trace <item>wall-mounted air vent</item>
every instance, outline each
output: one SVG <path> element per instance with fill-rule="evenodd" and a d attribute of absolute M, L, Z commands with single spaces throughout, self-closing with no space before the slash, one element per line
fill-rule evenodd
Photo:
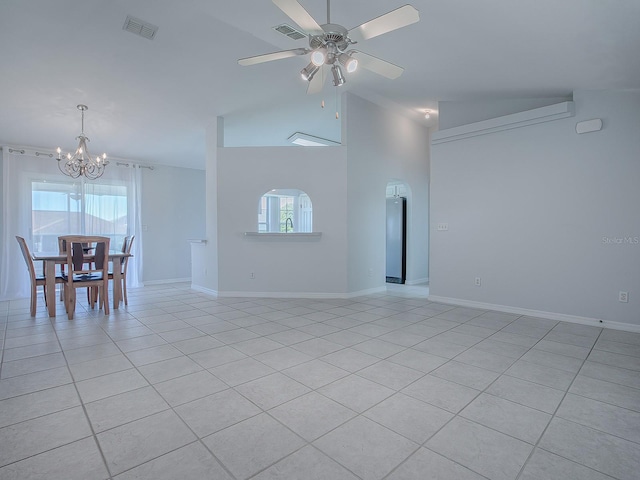
<path fill-rule="evenodd" d="M 274 30 L 295 40 L 301 39 L 307 37 L 307 35 L 297 30 L 291 26 L 287 24 L 283 24 L 273 27 Z"/>
<path fill-rule="evenodd" d="M 141 20 L 137 18 L 131 16 L 127 16 L 123 28 L 123 30 L 130 32 L 148 39 L 153 40 L 158 30 L 158 27 L 147 22 Z"/>

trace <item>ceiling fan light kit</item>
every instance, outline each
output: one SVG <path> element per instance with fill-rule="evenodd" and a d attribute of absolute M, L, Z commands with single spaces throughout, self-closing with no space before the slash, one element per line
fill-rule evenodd
<path fill-rule="evenodd" d="M 238 64 L 245 66 L 302 55 L 310 54 L 310 63 L 301 72 L 302 78 L 309 83 L 307 93 L 316 93 L 322 90 L 323 76 L 314 78 L 318 70 L 325 65 L 331 66 L 333 84 L 337 87 L 347 82 L 340 65 L 349 73 L 355 72 L 359 66 L 390 79 L 398 78 L 403 72 L 402 68 L 386 61 L 351 48 L 349 47 L 354 44 L 415 23 L 419 20 L 419 13 L 412 5 L 406 5 L 371 20 L 349 30 L 341 25 L 330 23 L 330 0 L 327 0 L 327 24 L 319 25 L 297 0 L 271 0 L 308 36 L 309 48 L 299 48 L 239 59 Z"/>
<path fill-rule="evenodd" d="M 339 65 L 334 64 L 331 69 L 333 77 L 334 86 L 338 87 L 339 86 L 343 85 L 346 81 L 341 69 Z"/>
<path fill-rule="evenodd" d="M 352 73 L 356 71 L 358 67 L 358 61 L 356 58 L 352 57 L 352 53 L 346 52 L 348 53 L 343 53 L 339 55 L 338 59 L 340 64 L 342 64 L 346 69 L 348 73 Z"/>
<path fill-rule="evenodd" d="M 311 63 L 318 67 L 322 66 L 325 62 L 327 57 L 327 49 L 323 47 L 322 47 L 312 51 L 311 56 Z"/>
<path fill-rule="evenodd" d="M 303 80 L 308 81 L 310 82 L 318 71 L 319 71 L 320 67 L 315 65 L 316 64 L 311 63 L 309 63 L 306 67 L 301 70 L 301 76 Z"/>

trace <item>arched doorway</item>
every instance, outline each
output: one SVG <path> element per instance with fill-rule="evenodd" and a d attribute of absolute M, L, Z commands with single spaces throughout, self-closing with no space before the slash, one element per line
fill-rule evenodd
<path fill-rule="evenodd" d="M 386 192 L 386 283 L 404 284 L 406 280 L 408 224 L 407 223 L 410 193 L 410 189 L 406 183 L 400 180 L 391 180 L 387 183 Z"/>

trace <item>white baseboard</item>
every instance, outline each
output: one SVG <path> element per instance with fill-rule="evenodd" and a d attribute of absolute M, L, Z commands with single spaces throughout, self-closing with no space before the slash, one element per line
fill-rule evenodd
<path fill-rule="evenodd" d="M 370 295 L 378 293 L 383 293 L 387 291 L 386 283 L 384 286 L 363 290 L 355 292 L 349 292 L 338 298 L 344 298 L 348 299 L 363 296 Z"/>
<path fill-rule="evenodd" d="M 140 282 L 139 284 L 145 286 L 158 285 L 176 283 L 180 283 L 191 282 L 191 277 L 186 277 L 188 278 L 169 279 L 165 280 L 156 280 Z"/>
<path fill-rule="evenodd" d="M 418 279 L 412 280 L 407 280 L 406 279 L 405 284 L 410 286 L 417 285 L 428 284 L 429 282 L 429 278 L 427 277 L 425 278 Z"/>
<path fill-rule="evenodd" d="M 359 292 L 349 293 L 337 293 L 329 292 L 325 293 L 313 292 L 258 292 L 230 291 L 218 292 L 218 297 L 231 297 L 264 298 L 268 298 L 313 299 L 345 299 L 384 291 L 383 287 Z"/>
<path fill-rule="evenodd" d="M 207 294 L 211 295 L 215 297 L 218 297 L 219 295 L 218 291 L 211 289 L 210 289 L 191 283 L 191 289 Z"/>
<path fill-rule="evenodd" d="M 616 322 L 600 319 L 550 312 L 536 310 L 474 301 L 448 297 L 429 295 L 428 300 L 435 302 L 444 303 L 459 306 L 503 312 L 567 322 L 626 331 L 640 333 L 640 325 Z"/>

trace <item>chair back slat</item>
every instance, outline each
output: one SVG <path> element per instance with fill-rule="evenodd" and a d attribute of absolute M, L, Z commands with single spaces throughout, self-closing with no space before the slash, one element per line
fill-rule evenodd
<path fill-rule="evenodd" d="M 74 271 L 82 270 L 84 262 L 84 249 L 82 243 L 73 242 L 75 243 L 71 243 L 71 254 L 73 266 Z M 66 243 L 65 248 L 66 250 Z"/>
<path fill-rule="evenodd" d="M 26 241 L 23 237 L 15 236 L 18 242 L 23 256 L 29 272 L 30 278 L 33 283 L 36 277 L 35 269 L 32 257 L 28 247 Z"/>
<path fill-rule="evenodd" d="M 128 239 L 127 247 L 124 253 L 131 254 L 132 246 L 133 242 L 135 238 L 135 234 Z M 122 258 L 122 273 L 126 275 L 128 264 L 129 257 L 127 256 Z"/>
<path fill-rule="evenodd" d="M 122 245 L 121 252 L 124 253 L 128 253 L 129 246 L 130 242 L 130 237 L 126 236 L 125 237 Z M 126 260 L 126 257 L 120 258 L 121 272 L 124 265 Z"/>
<path fill-rule="evenodd" d="M 135 238 L 135 235 L 134 235 L 129 238 L 129 239 L 126 251 L 126 253 L 130 254 L 132 249 L 132 245 Z"/>
<path fill-rule="evenodd" d="M 96 244 L 95 251 L 95 266 L 96 270 L 101 270 L 104 268 L 105 260 L 105 253 L 106 245 L 103 241 Z"/>

